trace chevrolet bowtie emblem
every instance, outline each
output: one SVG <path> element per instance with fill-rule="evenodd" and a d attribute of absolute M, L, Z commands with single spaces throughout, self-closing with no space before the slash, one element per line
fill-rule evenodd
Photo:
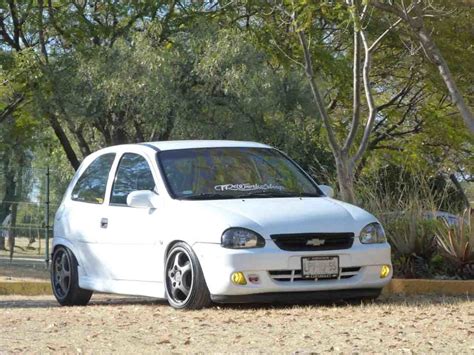
<path fill-rule="evenodd" d="M 325 240 L 324 239 L 320 239 L 316 238 L 314 239 L 308 240 L 306 243 L 307 246 L 320 246 L 325 244 Z"/>

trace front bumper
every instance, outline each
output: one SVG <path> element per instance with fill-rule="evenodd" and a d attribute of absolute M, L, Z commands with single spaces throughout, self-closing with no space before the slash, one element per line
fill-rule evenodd
<path fill-rule="evenodd" d="M 310 251 L 292 252 L 281 250 L 271 241 L 267 241 L 267 245 L 263 248 L 235 250 L 222 248 L 219 244 L 203 243 L 194 243 L 193 248 L 199 259 L 208 288 L 213 298 L 217 301 L 224 296 L 237 296 L 276 293 L 328 291 L 335 290 L 375 289 L 379 291 L 389 282 L 392 276 L 392 271 L 390 255 L 390 246 L 386 243 L 382 244 L 364 245 L 356 242 L 350 249 L 327 251 Z M 320 256 L 339 256 L 340 278 L 328 280 L 303 280 L 295 276 L 301 269 L 301 257 Z M 245 285 L 236 285 L 231 282 L 231 274 L 237 271 L 243 272 L 247 279 L 249 275 L 258 276 L 259 282 L 255 284 L 249 282 Z M 390 274 L 384 278 L 380 278 L 380 270 L 383 265 L 390 265 Z M 291 278 L 284 278 L 280 275 L 285 272 L 291 274 Z"/>

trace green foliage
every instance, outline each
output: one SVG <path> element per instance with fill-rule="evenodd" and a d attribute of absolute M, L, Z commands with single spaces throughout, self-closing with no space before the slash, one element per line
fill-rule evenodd
<path fill-rule="evenodd" d="M 76 1 L 56 0 L 40 6 L 40 2 L 14 1 L 22 21 L 18 39 L 8 3 L 0 2 L 5 28 L 14 43 L 3 41 L 0 51 L 0 115 L 18 100 L 18 104 L 0 120 L 0 159 L 9 171 L 50 166 L 55 167 L 53 199 L 58 201 L 73 171 L 66 155 L 65 139 L 79 161 L 92 151 L 108 145 L 141 141 L 176 139 L 237 139 L 262 141 L 286 151 L 323 183 L 336 181 L 335 164 L 301 64 L 303 55 L 295 31 L 306 30 L 317 81 L 329 110 L 338 141 L 342 142 L 351 127 L 354 8 L 341 1 L 285 1 L 280 4 L 291 13 L 298 14 L 298 26 L 271 1 L 225 3 L 156 1 Z M 387 224 L 387 231 L 402 266 L 409 272 L 416 260 L 433 260 L 433 270 L 440 270 L 439 260 L 447 258 L 432 246 L 433 226 L 423 218 L 423 212 L 441 209 L 457 212 L 462 199 L 445 177 L 454 172 L 461 180 L 471 179 L 474 168 L 474 137 L 467 131 L 456 113 L 436 70 L 401 26 L 388 35 L 373 56 L 371 83 L 379 110 L 367 152 L 355 170 L 361 203 Z M 432 3 L 455 11 L 427 22 L 461 89 L 472 107 L 472 79 L 474 51 L 472 40 L 473 9 L 442 0 Z M 371 9 L 364 28 L 371 43 L 394 21 L 387 14 Z M 428 187 L 415 192 L 411 187 L 420 186 L 419 175 L 425 175 Z M 366 117 L 367 106 L 362 98 L 361 117 Z M 60 144 L 58 128 L 52 129 L 55 121 L 64 135 Z M 0 199 L 4 196 L 5 186 L 0 185 Z M 44 190 L 44 182 L 38 182 L 36 189 Z M 360 131 L 356 136 L 356 143 L 362 139 Z"/>
<path fill-rule="evenodd" d="M 453 263 L 458 273 L 474 278 L 474 228 L 471 217 L 472 209 L 467 209 L 460 218 L 457 225 L 452 225 L 445 223 L 437 228 L 436 233 L 436 239 L 439 245 L 440 251 L 449 261 Z"/>
<path fill-rule="evenodd" d="M 415 176 L 402 172 L 397 174 L 392 170 L 386 175 L 381 174 L 373 179 L 365 179 L 364 183 L 358 185 L 358 192 L 363 207 L 375 215 L 380 221 L 384 227 L 388 240 L 392 247 L 392 256 L 396 275 L 404 277 L 430 277 L 442 270 L 435 265 L 431 266 L 431 260 L 441 253 L 437 246 L 435 235 L 443 221 L 435 217 L 436 213 L 441 210 L 440 206 L 444 206 L 449 195 L 446 189 L 437 190 L 431 181 L 422 176 Z M 452 269 L 446 268 L 442 271 L 453 273 Z M 442 258 L 445 265 L 446 258 Z"/>
<path fill-rule="evenodd" d="M 359 184 L 358 191 L 363 207 L 370 211 L 380 220 L 383 225 L 392 248 L 392 256 L 396 275 L 404 277 L 430 277 L 442 275 L 452 277 L 472 277 L 472 273 L 474 237 L 469 211 L 465 211 L 458 219 L 459 224 L 447 224 L 447 220 L 438 215 L 438 211 L 459 211 L 450 196 L 453 193 L 448 185 L 441 183 L 442 179 L 431 179 L 418 175 L 413 175 L 405 171 L 398 172 L 393 168 L 380 173 L 372 179 L 365 178 L 363 184 Z"/>

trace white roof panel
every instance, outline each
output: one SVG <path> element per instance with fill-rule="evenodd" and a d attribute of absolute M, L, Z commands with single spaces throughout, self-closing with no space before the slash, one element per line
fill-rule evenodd
<path fill-rule="evenodd" d="M 253 142 L 241 141 L 219 140 L 177 140 L 175 141 L 146 142 L 146 144 L 154 146 L 160 150 L 188 149 L 193 148 L 204 148 L 227 147 L 245 147 L 266 148 L 270 148 L 270 146 L 264 144 Z"/>

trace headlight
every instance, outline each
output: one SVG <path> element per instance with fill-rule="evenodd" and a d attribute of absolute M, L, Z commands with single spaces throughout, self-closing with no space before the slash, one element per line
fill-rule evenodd
<path fill-rule="evenodd" d="M 385 233 L 382 226 L 378 223 L 371 223 L 363 228 L 360 234 L 359 238 L 361 243 L 365 244 L 382 243 L 386 242 L 386 238 Z"/>
<path fill-rule="evenodd" d="M 265 242 L 264 238 L 255 232 L 247 229 L 241 228 L 231 228 L 226 230 L 223 234 L 221 238 L 221 246 L 225 248 L 237 249 L 250 248 L 259 248 L 264 246 Z"/>

